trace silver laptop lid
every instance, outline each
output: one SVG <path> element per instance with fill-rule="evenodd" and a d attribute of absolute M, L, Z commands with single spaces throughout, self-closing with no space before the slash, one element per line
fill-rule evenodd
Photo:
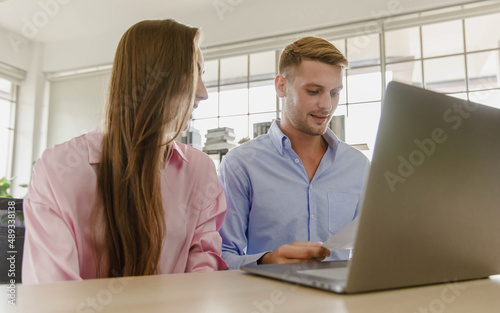
<path fill-rule="evenodd" d="M 387 89 L 370 173 L 362 206 L 362 211 L 346 291 L 357 292 L 446 282 L 479 278 L 500 273 L 500 110 L 465 101 L 395 82 L 390 82 Z"/>

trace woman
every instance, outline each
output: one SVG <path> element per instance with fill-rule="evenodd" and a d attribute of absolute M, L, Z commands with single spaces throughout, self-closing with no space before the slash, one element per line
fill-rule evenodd
<path fill-rule="evenodd" d="M 46 150 L 35 165 L 27 196 L 24 201 L 26 232 L 22 273 L 23 284 L 108 277 L 203 271 L 226 269 L 227 265 L 220 259 L 221 239 L 218 232 L 225 215 L 226 205 L 223 193 L 218 183 L 213 163 L 209 157 L 197 150 L 173 141 L 186 126 L 192 111 L 200 101 L 207 98 L 207 92 L 202 81 L 203 59 L 199 46 L 199 30 L 170 20 L 140 22 L 130 28 L 123 36 L 118 46 L 113 65 L 109 95 L 104 122 L 100 129 Z"/>

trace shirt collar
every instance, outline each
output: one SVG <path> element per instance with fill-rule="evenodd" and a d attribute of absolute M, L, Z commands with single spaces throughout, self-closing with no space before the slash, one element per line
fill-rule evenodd
<path fill-rule="evenodd" d="M 279 127 L 280 120 L 274 120 L 270 128 L 268 133 L 270 137 L 271 141 L 275 146 L 281 155 L 282 153 L 283 155 L 283 146 L 287 144 L 285 142 L 287 138 L 284 134 Z"/>
<path fill-rule="evenodd" d="M 186 152 L 188 148 L 188 145 L 182 144 L 175 141 L 173 141 L 172 148 L 172 156 L 177 155 L 184 161 L 189 163 L 189 161 L 186 156 Z"/>
<path fill-rule="evenodd" d="M 276 119 L 272 124 L 268 133 L 270 137 L 272 142 L 279 152 L 281 154 L 283 154 L 283 150 L 286 145 L 291 145 L 289 141 L 287 142 L 288 137 L 282 132 L 279 126 L 280 120 Z M 322 136 L 328 145 L 334 150 L 335 152 L 340 142 L 338 138 L 330 128 L 327 128 L 325 133 Z"/>
<path fill-rule="evenodd" d="M 86 134 L 89 159 L 89 164 L 96 164 L 100 163 L 101 159 L 102 143 L 102 133 L 99 128 Z M 178 143 L 175 140 L 172 145 L 172 156 L 177 155 L 186 162 L 190 162 L 189 161 L 186 156 L 186 151 L 189 146 Z"/>

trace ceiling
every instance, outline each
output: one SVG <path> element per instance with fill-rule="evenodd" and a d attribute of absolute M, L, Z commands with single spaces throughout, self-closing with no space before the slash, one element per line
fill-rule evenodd
<path fill-rule="evenodd" d="M 105 33 L 121 33 L 133 24 L 141 20 L 150 19 L 175 18 L 185 23 L 199 26 L 194 16 L 201 16 L 192 12 L 205 12 L 204 18 L 219 19 L 218 13 L 215 5 L 220 4 L 222 0 L 85 0 L 0 0 L 0 28 L 20 34 L 36 42 L 53 42 L 64 41 L 77 38 L 96 36 Z M 224 4 L 241 2 L 244 0 L 224 0 Z M 222 11 L 223 7 L 219 7 L 219 15 Z"/>
<path fill-rule="evenodd" d="M 197 26 L 206 30 L 210 35 L 240 40 L 264 33 L 270 34 L 288 32 L 380 16 L 385 14 L 393 8 L 397 8 L 399 13 L 472 1 L 474 0 L 354 0 L 350 1 L 324 0 L 153 0 L 0 0 L 0 29 L 19 34 L 34 42 L 51 43 L 63 42 L 100 36 L 104 38 L 118 38 L 132 25 L 141 20 L 173 18 L 183 23 Z M 243 25 L 236 33 L 234 29 L 235 24 Z"/>

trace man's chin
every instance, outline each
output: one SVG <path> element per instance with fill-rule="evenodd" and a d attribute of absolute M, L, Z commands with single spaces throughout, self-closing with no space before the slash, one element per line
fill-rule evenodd
<path fill-rule="evenodd" d="M 326 128 L 322 129 L 310 129 L 302 130 L 302 132 L 308 135 L 313 136 L 321 136 L 326 132 Z"/>
<path fill-rule="evenodd" d="M 323 135 L 328 127 L 328 125 L 327 123 L 324 123 L 320 124 L 308 125 L 308 130 L 311 134 L 312 135 Z"/>

